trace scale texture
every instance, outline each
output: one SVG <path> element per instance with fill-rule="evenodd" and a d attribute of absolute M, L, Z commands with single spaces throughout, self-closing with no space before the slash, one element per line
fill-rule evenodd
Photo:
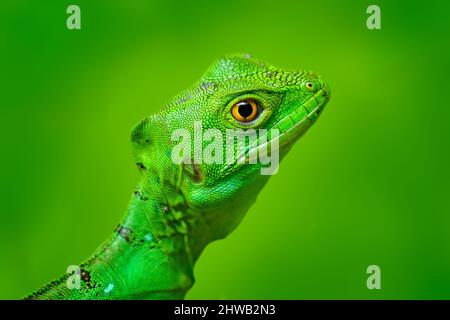
<path fill-rule="evenodd" d="M 282 70 L 246 55 L 236 54 L 218 59 L 192 88 L 175 97 L 161 112 L 145 119 L 136 125 L 131 135 L 136 165 L 141 174 L 124 217 L 111 236 L 88 260 L 81 264 L 75 274 L 67 274 L 32 293 L 25 299 L 182 299 L 194 283 L 193 270 L 196 261 L 205 247 L 214 240 L 223 239 L 236 228 L 271 175 L 261 175 L 262 163 L 242 163 L 238 161 L 238 153 L 229 161 L 222 163 L 211 163 L 192 161 L 198 153 L 208 147 L 208 141 L 203 140 L 197 144 L 195 140 L 195 124 L 201 121 L 203 130 L 213 129 L 222 134 L 221 151 L 224 155 L 231 142 L 225 138 L 228 130 L 275 129 L 279 131 L 279 149 L 269 152 L 279 152 L 280 159 L 285 156 L 292 146 L 315 121 L 329 100 L 330 94 L 329 88 L 315 72 Z M 183 163 L 175 163 L 171 156 L 177 141 L 173 141 L 172 132 L 183 129 L 191 138 L 192 152 Z M 74 276 L 78 276 L 79 286 L 73 288 L 68 284 L 72 283 Z M 233 151 L 239 151 L 239 145 L 231 141 Z M 260 150 L 259 139 L 254 150 Z M 250 149 L 244 149 L 244 155 L 249 155 Z"/>

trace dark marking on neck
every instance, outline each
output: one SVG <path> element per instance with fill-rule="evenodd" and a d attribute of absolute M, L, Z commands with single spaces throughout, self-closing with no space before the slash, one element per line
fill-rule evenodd
<path fill-rule="evenodd" d="M 85 283 L 88 288 L 89 289 L 93 289 L 98 286 L 100 286 L 100 284 L 95 283 L 97 282 L 92 281 L 91 274 L 88 270 L 81 268 L 80 273 L 81 271 L 80 277 L 81 275 L 81 280 Z"/>
<path fill-rule="evenodd" d="M 131 244 L 133 243 L 136 237 L 135 236 L 131 228 L 126 227 L 119 225 L 117 228 L 117 232 L 119 235 L 121 237 L 127 242 Z"/>
<path fill-rule="evenodd" d="M 134 190 L 134 195 L 139 199 L 143 201 L 147 201 L 149 198 L 142 193 L 141 191 L 137 190 L 135 192 Z"/>
<path fill-rule="evenodd" d="M 146 169 L 145 165 L 141 162 L 137 162 L 136 165 L 140 170 L 146 170 Z"/>

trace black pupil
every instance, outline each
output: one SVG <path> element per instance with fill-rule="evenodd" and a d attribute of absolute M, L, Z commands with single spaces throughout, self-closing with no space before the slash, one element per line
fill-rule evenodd
<path fill-rule="evenodd" d="M 253 108 L 251 104 L 247 102 L 241 102 L 239 105 L 238 111 L 240 115 L 244 118 L 246 118 L 250 116 L 253 112 Z"/>

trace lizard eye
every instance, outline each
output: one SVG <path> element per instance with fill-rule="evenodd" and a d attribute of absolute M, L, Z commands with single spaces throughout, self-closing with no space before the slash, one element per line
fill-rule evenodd
<path fill-rule="evenodd" d="M 258 105 L 256 101 L 251 99 L 247 99 L 238 102 L 233 105 L 231 111 L 233 117 L 237 120 L 241 122 L 249 122 L 253 120 L 257 117 L 258 111 Z"/>
<path fill-rule="evenodd" d="M 314 83 L 310 82 L 306 82 L 305 85 L 306 89 L 310 91 L 314 91 L 315 88 Z"/>

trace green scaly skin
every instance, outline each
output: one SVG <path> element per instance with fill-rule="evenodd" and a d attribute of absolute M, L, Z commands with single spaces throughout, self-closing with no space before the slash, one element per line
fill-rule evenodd
<path fill-rule="evenodd" d="M 315 121 L 329 99 L 329 89 L 316 73 L 282 70 L 245 55 L 230 55 L 217 60 L 195 86 L 172 100 L 162 112 L 144 119 L 132 130 L 132 141 L 136 163 L 141 173 L 141 178 L 136 188 L 125 217 L 113 234 L 96 252 L 92 257 L 81 265 L 81 288 L 69 289 L 66 284 L 69 275 L 65 275 L 29 295 L 26 299 L 182 299 L 194 283 L 193 270 L 196 261 L 207 244 L 215 240 L 224 238 L 236 228 L 270 176 L 260 174 L 261 164 L 197 164 L 175 164 L 171 159 L 171 152 L 175 143 L 171 139 L 172 130 L 183 128 L 189 130 L 193 139 L 194 121 L 202 120 L 203 129 L 215 128 L 220 130 L 225 138 L 226 129 L 276 128 L 281 132 L 279 154 L 281 159 L 295 142 Z M 250 98 L 257 101 L 262 108 L 262 112 L 255 121 L 244 124 L 234 119 L 230 111 L 233 104 L 240 100 Z"/>

